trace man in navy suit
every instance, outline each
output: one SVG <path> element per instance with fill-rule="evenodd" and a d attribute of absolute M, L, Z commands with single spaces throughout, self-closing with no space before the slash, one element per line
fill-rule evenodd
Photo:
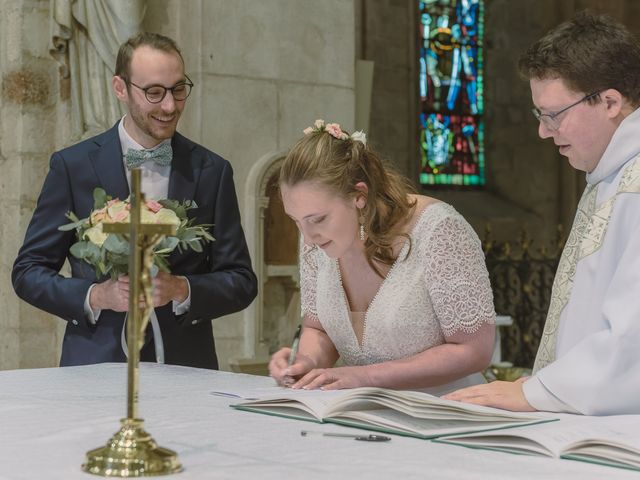
<path fill-rule="evenodd" d="M 131 165 L 142 168 L 142 190 L 148 199 L 172 198 L 179 201 L 194 200 L 198 207 L 188 211 L 197 223 L 213 224 L 214 241 L 206 245 L 203 252 L 174 252 L 169 258 L 172 274 L 159 272 L 154 279 L 153 301 L 160 331 L 153 334 L 150 324 L 140 360 L 155 360 L 162 349 L 165 363 L 215 369 L 218 365 L 212 333 L 211 319 L 245 309 L 256 296 L 257 286 L 241 224 L 231 165 L 227 161 L 176 132 L 177 124 L 193 84 L 186 75 L 182 55 L 174 41 L 158 34 L 142 33 L 126 41 L 119 50 L 112 84 L 117 98 L 126 104 L 128 112 L 111 130 L 52 154 L 49 171 L 12 272 L 13 287 L 20 298 L 67 321 L 60 366 L 125 361 L 123 327 L 128 306 L 129 279 L 123 276 L 117 280 L 97 278 L 89 265 L 71 256 L 69 250 L 75 240 L 75 232 L 60 232 L 57 227 L 68 222 L 64 215 L 71 210 L 81 218 L 87 217 L 93 206 L 93 190 L 101 186 L 111 197 L 123 199 L 129 195 Z M 71 266 L 72 278 L 62 277 L 59 272 L 67 257 Z"/>

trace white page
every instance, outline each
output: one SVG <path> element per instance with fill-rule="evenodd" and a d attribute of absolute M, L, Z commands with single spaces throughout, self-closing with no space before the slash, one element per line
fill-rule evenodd
<path fill-rule="evenodd" d="M 430 438 L 445 435 L 468 432 L 475 429 L 481 428 L 485 429 L 494 428 L 511 427 L 510 422 L 495 421 L 483 423 L 470 422 L 466 419 L 418 418 L 391 409 L 380 409 L 376 410 L 367 410 L 353 411 L 335 415 L 330 418 L 369 425 L 411 434 L 417 434 L 426 438 Z"/>
<path fill-rule="evenodd" d="M 346 394 L 344 390 L 312 390 L 294 389 L 277 386 L 278 390 L 264 396 L 257 396 L 260 392 L 255 390 L 248 390 L 240 393 L 250 398 L 256 395 L 258 400 L 250 400 L 243 402 L 239 402 L 231 406 L 239 406 L 251 408 L 259 408 L 266 411 L 285 414 L 286 412 L 279 407 L 286 408 L 287 414 L 291 413 L 294 406 L 299 405 L 302 410 L 311 413 L 319 419 L 322 419 L 328 409 L 336 399 Z"/>
<path fill-rule="evenodd" d="M 565 452 L 578 452 L 581 444 L 592 443 L 594 439 L 623 443 L 628 442 L 636 448 L 640 447 L 640 415 L 631 415 L 600 417 L 594 417 L 575 415 L 562 415 L 560 421 L 522 427 L 516 427 L 498 432 L 490 432 L 449 437 L 443 441 L 477 446 L 490 447 L 502 447 L 507 448 L 513 445 L 523 447 L 528 443 L 522 439 L 534 442 L 548 450 L 549 454 L 556 457 Z"/>

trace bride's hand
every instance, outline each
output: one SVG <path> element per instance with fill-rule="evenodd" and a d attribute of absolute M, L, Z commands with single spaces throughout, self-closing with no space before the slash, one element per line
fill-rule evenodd
<path fill-rule="evenodd" d="M 310 371 L 291 386 L 292 388 L 315 389 L 329 390 L 353 388 L 367 386 L 372 386 L 372 382 L 368 372 L 371 366 L 351 366 L 349 367 L 342 367 L 319 369 L 314 369 Z"/>
<path fill-rule="evenodd" d="M 311 358 L 304 354 L 299 352 L 296 356 L 295 362 L 290 366 L 288 364 L 291 348 L 285 347 L 273 354 L 268 367 L 270 374 L 276 381 L 279 385 L 286 386 L 291 386 L 296 380 L 316 367 L 315 363 Z"/>

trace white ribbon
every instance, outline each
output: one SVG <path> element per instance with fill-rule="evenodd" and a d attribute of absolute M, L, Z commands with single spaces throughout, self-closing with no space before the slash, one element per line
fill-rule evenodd
<path fill-rule="evenodd" d="M 162 335 L 155 309 L 151 311 L 150 318 L 150 322 L 152 326 L 154 343 L 156 356 L 156 363 L 165 364 L 164 355 L 164 351 Z M 128 311 L 125 315 L 125 319 L 121 335 L 121 345 L 126 357 L 128 358 L 128 348 L 125 335 L 128 317 Z M 139 332 L 140 335 L 144 335 L 144 332 Z"/>

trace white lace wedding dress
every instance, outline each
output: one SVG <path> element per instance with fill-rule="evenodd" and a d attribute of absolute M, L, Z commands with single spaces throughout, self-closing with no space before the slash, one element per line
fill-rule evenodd
<path fill-rule="evenodd" d="M 469 224 L 448 204 L 437 202 L 426 207 L 419 217 L 410 234 L 412 242 L 410 252 L 408 240 L 365 313 L 361 344 L 359 343 L 351 323 L 349 308 L 342 284 L 337 260 L 328 257 L 321 249 L 303 245 L 300 257 L 302 314 L 317 319 L 331 339 L 345 365 L 362 365 L 378 363 L 410 356 L 446 342 L 446 337 L 460 331 L 473 335 L 483 324 L 496 322 L 492 292 L 479 239 Z M 423 390 L 438 395 L 462 387 L 485 382 L 481 374 L 474 374 L 442 386 Z"/>

